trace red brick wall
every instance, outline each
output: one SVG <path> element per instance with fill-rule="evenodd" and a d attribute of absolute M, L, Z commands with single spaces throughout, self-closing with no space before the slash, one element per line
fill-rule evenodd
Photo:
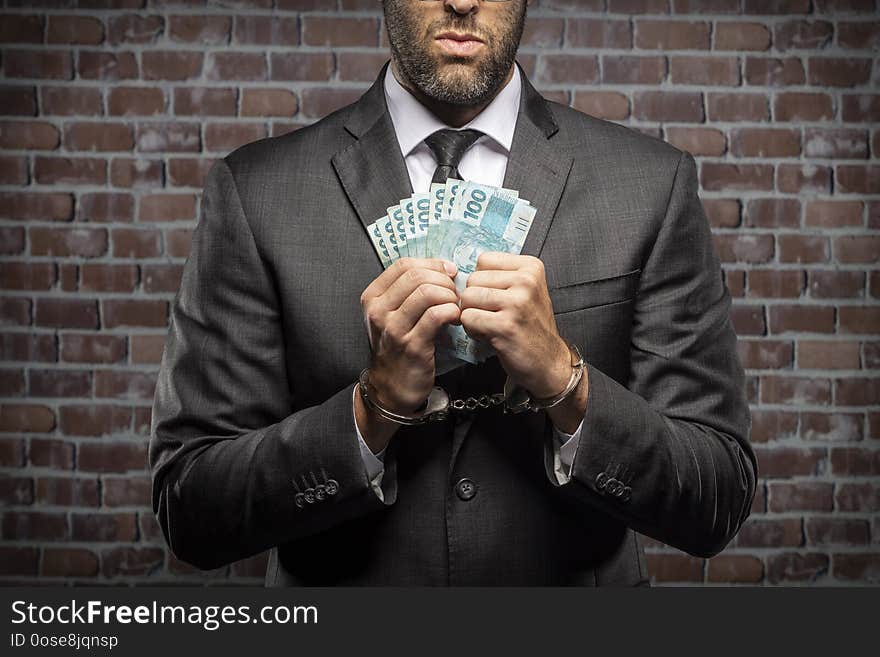
<path fill-rule="evenodd" d="M 265 561 L 259 557 L 203 576 L 169 555 L 150 509 L 146 454 L 152 398 L 172 300 L 190 244 L 204 174 L 211 161 L 245 142 L 294 129 L 359 96 L 387 56 L 378 0 L 229 0 L 178 3 L 149 0 L 7 1 L 0 20 L 0 238 L 2 378 L 0 393 L 1 581 L 163 581 L 260 578 Z M 876 372 L 880 357 L 880 164 L 879 23 L 875 0 L 541 0 L 533 2 L 520 60 L 547 96 L 667 139 L 697 156 L 704 199 L 735 302 L 734 317 L 748 379 L 761 477 L 752 517 L 729 550 L 711 560 L 695 559 L 649 540 L 650 574 L 660 582 L 880 583 L 880 380 Z"/>

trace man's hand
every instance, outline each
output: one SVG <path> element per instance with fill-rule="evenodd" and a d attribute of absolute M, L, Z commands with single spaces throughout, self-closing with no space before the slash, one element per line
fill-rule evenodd
<path fill-rule="evenodd" d="M 469 276 L 466 290 L 462 293 L 460 322 L 470 336 L 488 343 L 497 352 L 501 365 L 513 381 L 528 390 L 533 398 L 550 398 L 562 392 L 568 384 L 572 373 L 571 351 L 558 332 L 548 291 L 543 263 L 536 257 L 485 251 L 479 256 L 476 270 Z M 577 390 L 566 400 L 567 404 L 551 409 L 551 418 L 556 426 L 570 434 L 576 429 L 586 408 L 587 385 L 584 376 Z"/>
<path fill-rule="evenodd" d="M 426 400 L 435 384 L 434 340 L 442 325 L 459 322 L 458 296 L 453 281 L 456 271 L 455 265 L 447 260 L 404 257 L 395 262 L 369 285 L 361 295 L 361 305 L 371 348 L 370 383 L 377 402 L 389 411 L 406 415 L 413 414 Z M 356 395 L 355 416 L 365 441 L 374 453 L 384 449 L 398 426 L 379 418 L 365 408 L 360 397 Z"/>

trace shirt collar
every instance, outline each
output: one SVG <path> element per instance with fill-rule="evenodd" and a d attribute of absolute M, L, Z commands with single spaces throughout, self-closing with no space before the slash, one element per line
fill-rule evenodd
<path fill-rule="evenodd" d="M 401 150 L 405 157 L 431 134 L 438 130 L 451 127 L 442 122 L 401 85 L 394 76 L 389 65 L 384 80 L 384 88 L 388 110 L 390 114 Z M 500 145 L 509 153 L 512 144 L 521 95 L 521 78 L 518 66 L 514 65 L 512 77 L 485 109 L 461 129 L 470 128 L 481 131 Z"/>

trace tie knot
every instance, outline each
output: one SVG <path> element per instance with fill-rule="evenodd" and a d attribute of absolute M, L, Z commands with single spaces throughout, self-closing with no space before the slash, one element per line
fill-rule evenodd
<path fill-rule="evenodd" d="M 446 166 L 456 168 L 464 154 L 484 133 L 477 130 L 469 129 L 461 130 L 441 129 L 428 136 L 424 141 L 433 153 L 439 166 Z"/>

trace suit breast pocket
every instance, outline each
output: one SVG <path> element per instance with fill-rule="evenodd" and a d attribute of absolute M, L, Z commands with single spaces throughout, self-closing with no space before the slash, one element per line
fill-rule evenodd
<path fill-rule="evenodd" d="M 614 304 L 631 299 L 636 295 L 641 269 L 637 269 L 623 274 L 606 278 L 575 283 L 549 288 L 549 292 L 555 314 L 558 315 L 584 309 Z"/>

